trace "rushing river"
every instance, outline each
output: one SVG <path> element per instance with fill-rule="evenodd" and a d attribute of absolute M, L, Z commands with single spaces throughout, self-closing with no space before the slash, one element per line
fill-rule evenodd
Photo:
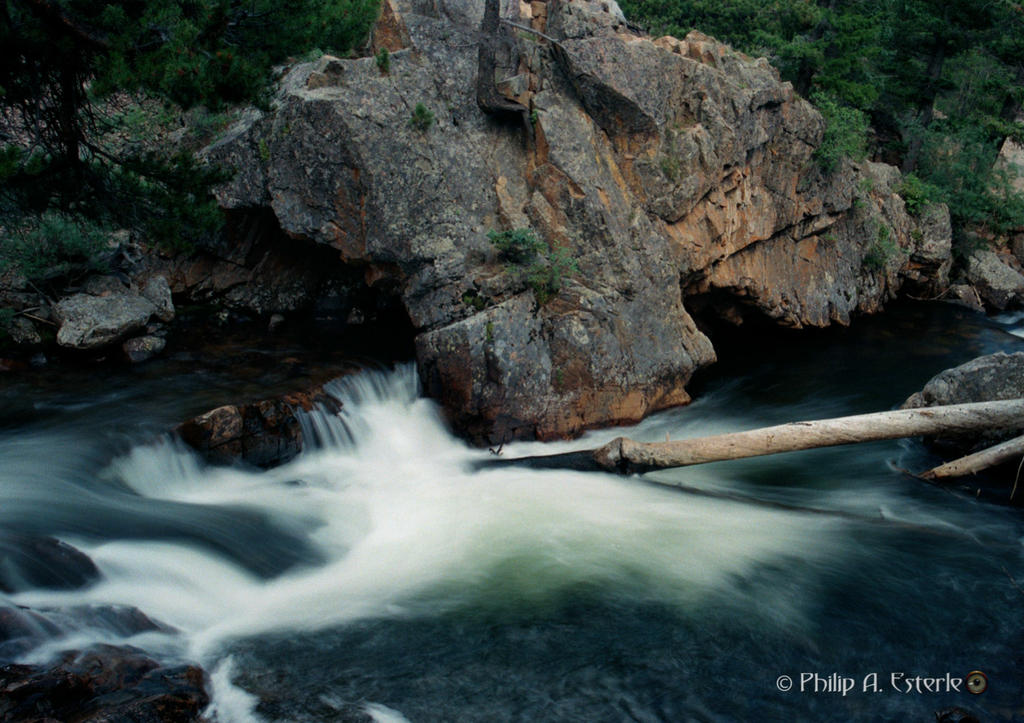
<path fill-rule="evenodd" d="M 230 364 L 212 368 L 170 359 L 63 384 L 30 374 L 0 380 L 0 526 L 10 532 L 57 537 L 89 555 L 101 572 L 99 581 L 71 592 L 30 588 L 0 597 L 0 605 L 24 605 L 52 616 L 55 630 L 32 646 L 0 645 L 0 660 L 45 661 L 59 651 L 100 641 L 133 644 L 162 660 L 198 662 L 210 673 L 217 721 L 338 721 L 364 711 L 379 721 L 649 721 L 934 720 L 934 711 L 958 704 L 989 720 L 1024 720 L 1024 518 L 1014 509 L 929 486 L 899 472 L 926 469 L 934 460 L 917 441 L 887 442 L 651 473 L 647 478 L 480 465 L 491 453 L 469 447 L 449 432 L 433 402 L 420 397 L 412 365 L 359 372 L 329 385 L 345 406 L 338 418 L 312 414 L 304 423 L 320 442 L 291 463 L 270 471 L 208 467 L 160 430 L 202 409 L 255 393 L 254 381 L 232 378 Z M 936 372 L 980 354 L 1024 349 L 1013 317 L 991 320 L 950 306 L 918 304 L 858 322 L 850 329 L 760 338 L 722 349 L 723 362 L 696 382 L 697 401 L 624 430 L 602 430 L 570 443 L 505 445 L 503 457 L 591 448 L 622 433 L 640 439 L 679 438 L 895 407 Z M 984 694 L 907 690 L 907 678 L 962 678 L 972 669 L 986 672 L 990 686 Z M 165 629 L 131 634 L 109 616 L 82 613 L 113 605 L 137 608 Z M 854 680 L 844 696 L 829 681 Z"/>

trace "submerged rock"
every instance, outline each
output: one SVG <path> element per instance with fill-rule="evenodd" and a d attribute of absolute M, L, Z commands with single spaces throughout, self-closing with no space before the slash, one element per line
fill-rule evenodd
<path fill-rule="evenodd" d="M 980 719 L 975 714 L 968 710 L 961 707 L 949 707 L 935 712 L 936 723 L 980 723 Z"/>
<path fill-rule="evenodd" d="M 290 393 L 277 398 L 246 404 L 222 406 L 200 415 L 178 426 L 175 431 L 182 439 L 211 463 L 228 464 L 239 461 L 262 467 L 272 467 L 291 460 L 302 450 L 305 440 L 299 413 L 317 410 L 332 414 L 340 412 L 341 403 L 325 392 L 321 385 L 304 391 Z"/>
<path fill-rule="evenodd" d="M 134 647 L 100 645 L 83 652 L 67 652 L 55 663 L 48 665 L 7 665 L 0 668 L 0 719 L 12 723 L 47 720 L 104 722 L 129 721 L 136 723 L 181 723 L 200 720 L 200 715 L 209 702 L 202 668 L 184 665 L 164 667 Z"/>
<path fill-rule="evenodd" d="M 763 59 L 755 60 L 701 34 L 655 39 L 631 31 L 614 0 L 505 4 L 505 17 L 543 32 L 552 40 L 504 29 L 494 60 L 499 91 L 530 113 L 504 119 L 483 113 L 476 97 L 482 3 L 389 0 L 378 46 L 392 48 L 388 75 L 370 58 L 342 59 L 329 56 L 292 68 L 283 79 L 275 111 L 250 114 L 206 153 L 240 171 L 218 194 L 222 206 L 237 214 L 264 208 L 295 247 L 316 243 L 364 274 L 365 285 L 397 296 L 415 330 L 417 364 L 427 392 L 441 401 L 458 427 L 480 440 L 565 436 L 598 425 L 637 420 L 652 411 L 689 401 L 685 387 L 695 370 L 714 361 L 715 353 L 690 311 L 741 320 L 756 315 L 790 327 L 847 324 L 855 313 L 878 311 L 909 279 L 918 288 L 943 287 L 948 273 L 948 212 L 939 205 L 922 221 L 906 214 L 895 167 L 844 163 L 833 173 L 824 173 L 814 159 L 825 122 Z M 529 226 L 549 248 L 517 268 L 501 260 L 486 233 Z M 411 104 L 429 109 L 435 123 L 411 123 Z"/>
<path fill-rule="evenodd" d="M 169 628 L 154 621 L 135 607 L 111 605 L 78 605 L 58 608 L 0 607 L 0 661 L 14 659 L 46 642 L 80 631 L 84 628 L 103 630 L 112 634 L 125 637 L 141 633 L 158 631 L 169 632 Z"/>
<path fill-rule="evenodd" d="M 33 588 L 74 589 L 85 586 L 99 578 L 99 571 L 89 557 L 70 545 L 51 537 L 32 535 L 8 531 L 0 531 L 0 592 L 11 593 Z"/>

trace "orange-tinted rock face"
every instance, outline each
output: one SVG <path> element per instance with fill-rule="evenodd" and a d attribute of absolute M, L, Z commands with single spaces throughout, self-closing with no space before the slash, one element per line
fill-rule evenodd
<path fill-rule="evenodd" d="M 381 5 L 380 15 L 372 35 L 371 44 L 371 50 L 375 53 L 382 49 L 394 52 L 409 47 L 411 43 L 408 32 L 397 8 L 395 0 L 382 0 Z"/>
<path fill-rule="evenodd" d="M 694 370 L 715 360 L 714 350 L 686 310 L 695 303 L 738 322 L 751 313 L 796 327 L 848 323 L 854 313 L 878 310 L 909 277 L 919 289 L 941 284 L 948 269 L 948 224 L 910 218 L 897 194 L 899 171 L 879 164 L 847 165 L 823 175 L 812 156 L 823 135 L 823 119 L 768 66 L 696 32 L 683 39 L 641 37 L 627 27 L 616 2 L 583 0 L 501 4 L 512 21 L 525 26 L 541 21 L 548 38 L 507 33 L 496 56 L 498 89 L 530 107 L 528 124 L 489 118 L 475 101 L 481 3 L 464 0 L 393 0 L 386 4 L 379 35 L 393 19 L 403 23 L 410 42 L 391 55 L 391 73 L 383 76 L 373 58 L 327 59 L 293 69 L 283 80 L 280 106 L 208 151 L 242 170 L 219 197 L 226 208 L 270 207 L 286 234 L 334 247 L 351 263 L 388 269 L 417 332 L 417 359 L 427 392 L 442 402 L 456 425 L 490 442 L 521 436 L 558 437 L 594 426 L 638 419 L 654 410 L 688 401 L 685 386 Z M 552 262 L 542 253 L 533 272 L 504 264 L 486 234 L 524 226 L 572 259 L 553 294 L 535 282 Z M 437 120 L 426 128 L 410 122 L 412 108 L 421 102 Z M 270 160 L 259 158 L 261 140 Z"/>

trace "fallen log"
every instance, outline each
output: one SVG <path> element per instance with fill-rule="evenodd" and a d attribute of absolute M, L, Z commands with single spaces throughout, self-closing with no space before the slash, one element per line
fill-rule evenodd
<path fill-rule="evenodd" d="M 1024 455 L 1024 436 L 1020 436 L 972 454 L 951 461 L 938 466 L 919 475 L 922 479 L 931 480 L 937 480 L 970 475 L 1009 461 L 1019 461 Z"/>
<path fill-rule="evenodd" d="M 655 469 L 686 466 L 817 448 L 908 437 L 955 434 L 990 429 L 1024 429 L 1024 398 L 899 410 L 820 420 L 797 422 L 740 432 L 674 441 L 643 443 L 620 437 L 597 449 L 576 451 L 555 455 L 481 460 L 476 466 L 480 468 L 515 465 L 541 469 L 603 470 L 630 473 Z"/>
<path fill-rule="evenodd" d="M 594 459 L 604 469 L 628 473 L 660 468 L 677 467 L 824 447 L 908 437 L 954 434 L 989 429 L 1024 428 L 1024 398 L 1016 399 L 899 410 L 812 421 L 797 422 L 741 432 L 668 442 L 642 443 L 620 437 L 593 452 Z"/>

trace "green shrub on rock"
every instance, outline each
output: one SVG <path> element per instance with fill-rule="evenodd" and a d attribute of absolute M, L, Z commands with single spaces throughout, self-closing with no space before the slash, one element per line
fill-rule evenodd
<path fill-rule="evenodd" d="M 487 235 L 489 240 L 498 250 L 505 261 L 516 264 L 521 264 L 531 260 L 538 254 L 547 249 L 547 245 L 537 237 L 535 233 L 529 228 L 518 228 L 499 232 L 491 230 Z"/>
<path fill-rule="evenodd" d="M 881 270 L 887 265 L 888 261 L 901 251 L 899 245 L 892 239 L 891 232 L 888 226 L 879 224 L 877 228 L 876 237 L 863 258 L 863 265 L 867 268 L 873 270 Z"/>
<path fill-rule="evenodd" d="M 557 294 L 561 287 L 563 278 L 579 271 L 576 262 L 564 248 L 551 248 L 529 228 L 518 228 L 501 232 L 493 231 L 488 232 L 488 238 L 506 262 L 506 270 L 517 279 L 526 283 L 532 289 L 539 304 L 544 305 Z"/>
<path fill-rule="evenodd" d="M 377 66 L 382 74 L 387 75 L 390 71 L 390 53 L 386 47 L 383 47 L 374 55 Z"/>
<path fill-rule="evenodd" d="M 897 191 L 904 200 L 907 212 L 913 215 L 919 215 L 925 207 L 935 202 L 941 193 L 936 186 L 921 180 L 914 172 L 906 175 Z"/>
<path fill-rule="evenodd" d="M 428 131 L 437 121 L 435 114 L 422 103 L 417 103 L 413 111 L 409 120 L 409 125 L 423 132 Z"/>
<path fill-rule="evenodd" d="M 526 271 L 526 279 L 532 289 L 539 304 L 544 305 L 553 298 L 559 292 L 564 277 L 578 272 L 578 266 L 575 260 L 570 257 L 567 250 L 563 248 L 557 248 L 549 251 L 545 259 L 535 261 Z"/>

